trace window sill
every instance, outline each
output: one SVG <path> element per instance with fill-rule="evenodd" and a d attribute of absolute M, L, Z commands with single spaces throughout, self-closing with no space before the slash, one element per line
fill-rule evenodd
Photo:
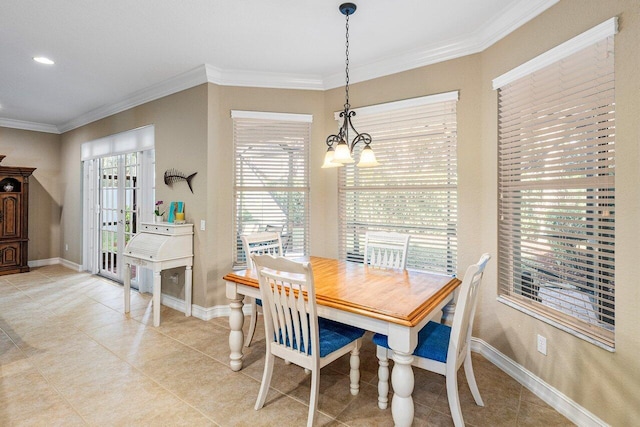
<path fill-rule="evenodd" d="M 588 342 L 600 348 L 610 352 L 615 352 L 615 347 L 602 342 L 592 337 L 578 331 L 564 324 L 546 316 L 534 310 L 528 308 L 503 296 L 498 296 L 496 300 L 514 309 L 533 317 L 538 320 L 548 324 L 578 338 Z"/>

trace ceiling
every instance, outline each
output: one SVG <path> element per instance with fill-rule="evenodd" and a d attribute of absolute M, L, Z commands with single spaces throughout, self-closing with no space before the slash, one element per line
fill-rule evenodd
<path fill-rule="evenodd" d="M 20 0 L 0 0 L 0 126 L 60 133 L 128 108 L 208 81 L 223 85 L 231 85 L 322 90 L 344 85 L 345 49 L 345 17 L 337 10 L 341 1 L 250 0 L 191 0 L 187 2 L 172 0 Z M 357 12 L 350 17 L 350 82 L 357 82 L 481 51 L 555 4 L 558 0 L 369 0 L 359 3 Z M 36 56 L 45 56 L 55 61 L 55 65 L 42 65 L 31 60 Z"/>

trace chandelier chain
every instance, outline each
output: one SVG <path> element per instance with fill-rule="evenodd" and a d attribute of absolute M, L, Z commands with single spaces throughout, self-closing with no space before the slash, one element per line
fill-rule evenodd
<path fill-rule="evenodd" d="M 345 108 L 350 109 L 349 96 L 349 12 L 346 15 L 346 44 L 345 42 L 346 50 L 346 62 L 345 60 L 346 69 L 345 67 L 346 81 L 345 91 L 346 97 Z"/>

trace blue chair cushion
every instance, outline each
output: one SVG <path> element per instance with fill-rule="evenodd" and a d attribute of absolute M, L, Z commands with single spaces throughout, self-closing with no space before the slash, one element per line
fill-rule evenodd
<path fill-rule="evenodd" d="M 318 318 L 320 351 L 320 357 L 324 357 L 333 352 L 364 336 L 365 330 L 323 318 Z M 282 331 L 280 334 L 279 340 L 282 345 L 283 342 Z M 302 344 L 302 352 L 306 351 L 304 341 Z M 295 339 L 292 348 L 298 349 Z M 287 336 L 287 345 L 289 345 L 289 340 Z"/>
<path fill-rule="evenodd" d="M 418 343 L 412 355 L 428 359 L 446 363 L 447 355 L 451 332 L 451 327 L 449 326 L 434 322 L 430 322 L 418 333 Z M 376 345 L 389 348 L 387 336 L 380 334 L 374 334 L 373 341 Z"/>
<path fill-rule="evenodd" d="M 262 306 L 262 301 L 261 299 L 257 299 L 256 297 L 255 301 L 258 306 Z"/>
<path fill-rule="evenodd" d="M 318 318 L 319 328 L 320 357 L 323 357 L 362 337 L 365 332 L 363 329 L 322 318 Z"/>

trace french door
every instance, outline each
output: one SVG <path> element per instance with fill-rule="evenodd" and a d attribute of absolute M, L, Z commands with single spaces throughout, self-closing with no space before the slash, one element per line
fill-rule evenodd
<path fill-rule="evenodd" d="M 123 266 L 122 259 L 124 249 L 126 245 L 137 232 L 138 218 L 139 214 L 140 186 L 141 156 L 139 152 L 130 153 L 100 158 L 99 173 L 100 205 L 99 218 L 99 247 L 98 270 L 99 274 L 118 281 L 123 281 L 122 270 Z M 135 281 L 135 271 L 132 271 L 132 280 Z"/>
<path fill-rule="evenodd" d="M 125 246 L 137 232 L 141 221 L 152 221 L 153 215 L 155 184 L 155 169 L 154 126 L 150 125 L 83 143 L 81 149 L 81 156 L 83 164 L 83 269 L 95 274 L 99 274 L 116 281 L 123 282 L 123 257 Z M 151 289 L 150 275 L 143 270 L 132 268 L 132 286 L 145 292 Z"/>

